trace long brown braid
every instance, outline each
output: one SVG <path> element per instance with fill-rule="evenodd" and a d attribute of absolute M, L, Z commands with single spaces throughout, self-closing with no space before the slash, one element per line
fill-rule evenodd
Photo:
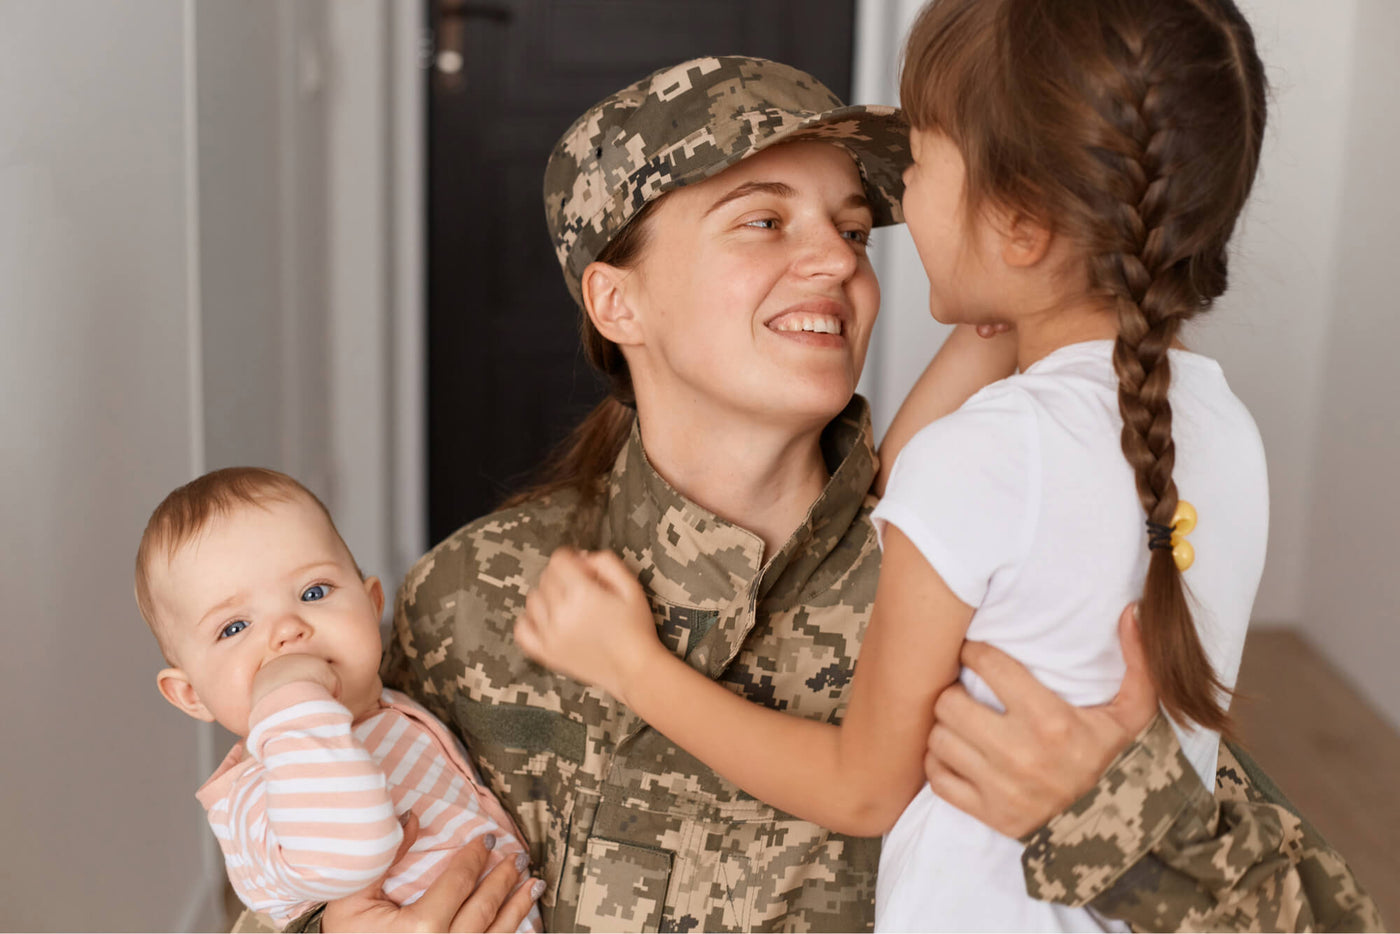
<path fill-rule="evenodd" d="M 1148 522 L 1169 527 L 1177 508 L 1168 353 L 1183 322 L 1208 308 L 1227 286 L 1227 244 L 1255 177 L 1265 120 L 1266 84 L 1249 26 L 1230 0 L 937 0 L 923 10 L 908 39 L 900 96 L 913 128 L 947 133 L 967 164 L 967 211 L 973 217 L 988 203 L 1026 214 L 1082 248 L 1090 290 L 1117 313 L 1118 335 L 1113 352 L 1123 426 L 1121 441 Z M 1209 663 L 1193 622 L 1183 581 L 1169 549 L 1152 548 L 1139 616 L 1150 672 L 1164 707 L 1173 718 L 1228 733 L 1227 693 Z"/>

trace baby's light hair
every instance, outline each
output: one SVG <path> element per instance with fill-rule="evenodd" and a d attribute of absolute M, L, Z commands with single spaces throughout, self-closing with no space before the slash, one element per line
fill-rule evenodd
<path fill-rule="evenodd" d="M 154 510 L 142 535 L 135 559 L 135 591 L 138 607 L 167 660 L 173 662 L 169 641 L 156 613 L 150 581 L 152 562 L 158 558 L 169 562 L 180 548 L 202 533 L 212 520 L 229 515 L 240 506 L 263 506 L 270 502 L 290 502 L 303 497 L 316 505 L 339 539 L 339 533 L 325 505 L 308 489 L 292 477 L 271 469 L 256 467 L 232 467 L 209 472 L 172 491 Z"/>

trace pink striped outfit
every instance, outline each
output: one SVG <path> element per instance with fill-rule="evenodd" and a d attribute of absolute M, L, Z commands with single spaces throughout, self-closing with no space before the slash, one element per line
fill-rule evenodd
<path fill-rule="evenodd" d="M 236 746 L 197 794 L 222 849 L 230 881 L 244 903 L 284 925 L 317 904 L 355 893 L 390 873 L 383 883 L 387 896 L 402 906 L 418 899 L 457 849 L 488 831 L 498 838 L 488 868 L 525 850 L 506 811 L 479 780 L 455 739 L 431 714 L 404 695 L 385 688 L 379 709 L 352 725 L 350 712 L 319 685 L 298 681 L 273 691 L 252 709 L 248 739 Z M 412 811 L 419 817 L 419 834 L 408 853 L 390 867 L 403 837 L 398 815 Z M 519 930 L 543 930 L 537 907 Z"/>

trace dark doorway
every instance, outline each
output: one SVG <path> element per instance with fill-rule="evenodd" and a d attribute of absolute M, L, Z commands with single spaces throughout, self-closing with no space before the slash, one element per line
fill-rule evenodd
<path fill-rule="evenodd" d="M 850 99 L 854 0 L 500 0 L 482 3 L 428 0 L 438 65 L 429 71 L 428 212 L 428 526 L 433 542 L 495 507 L 506 494 L 522 485 L 550 451 L 603 395 L 578 346 L 577 310 L 566 290 L 547 235 L 539 190 L 552 144 L 583 110 L 606 95 L 664 66 L 705 54 L 749 54 L 783 61 L 813 74 L 844 99 Z"/>

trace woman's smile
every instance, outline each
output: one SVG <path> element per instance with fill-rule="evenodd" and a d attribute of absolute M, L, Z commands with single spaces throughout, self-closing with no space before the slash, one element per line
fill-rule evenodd
<path fill-rule="evenodd" d="M 851 314 L 842 303 L 827 299 L 817 299 L 798 303 L 765 322 L 765 326 L 785 339 L 796 341 L 804 345 L 815 347 L 844 348 L 847 343 L 845 338 L 846 322 Z"/>

